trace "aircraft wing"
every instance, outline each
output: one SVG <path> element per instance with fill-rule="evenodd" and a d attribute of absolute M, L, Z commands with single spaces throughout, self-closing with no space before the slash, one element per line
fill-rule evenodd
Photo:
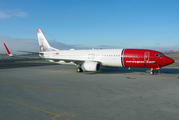
<path fill-rule="evenodd" d="M 43 58 L 41 59 L 52 60 L 55 62 L 63 61 L 67 63 L 72 62 L 79 65 L 80 64 L 84 63 L 86 61 L 84 60 L 71 59 L 62 59 L 56 58 L 58 59 L 54 58 Z"/>
<path fill-rule="evenodd" d="M 86 60 L 72 59 L 68 59 L 54 58 L 48 58 L 38 57 L 40 56 L 36 57 L 24 56 L 19 56 L 21 55 L 17 56 L 12 55 L 10 51 L 7 47 L 5 43 L 3 43 L 7 51 L 7 52 L 10 57 L 23 58 L 28 58 L 39 59 L 43 59 L 57 61 L 58 62 L 59 61 L 63 61 L 69 63 L 67 62 L 72 62 L 79 65 L 85 62 Z M 38 52 L 24 51 L 20 51 L 19 49 L 19 52 L 22 52 L 34 54 L 42 55 L 45 53 Z M 95 62 L 99 62 L 100 63 L 99 61 L 95 61 Z"/>
<path fill-rule="evenodd" d="M 72 59 L 66 59 L 52 58 L 43 58 L 41 59 L 52 60 L 58 62 L 59 61 L 63 61 L 69 63 L 67 62 L 72 62 L 78 65 L 79 65 L 83 64 L 86 60 Z M 94 61 L 92 62 L 97 62 L 102 63 L 99 61 Z"/>
<path fill-rule="evenodd" d="M 69 61 L 74 62 L 75 61 L 80 62 L 84 62 L 84 60 L 72 59 L 65 59 L 53 58 L 41 58 L 44 59 L 53 60 L 58 61 L 56 60 L 63 61 Z"/>
<path fill-rule="evenodd" d="M 38 57 L 27 56 L 19 55 L 15 55 L 11 54 L 10 50 L 8 48 L 5 43 L 3 43 L 9 56 L 9 57 L 22 58 L 31 58 L 36 59 L 40 59 L 42 58 L 38 56 Z M 19 52 L 23 52 L 35 54 L 42 54 L 44 53 L 35 52 L 25 51 L 21 51 Z"/>
<path fill-rule="evenodd" d="M 43 55 L 43 53 L 37 52 L 25 51 L 17 50 L 20 52 L 22 52 L 34 54 L 39 54 Z"/>

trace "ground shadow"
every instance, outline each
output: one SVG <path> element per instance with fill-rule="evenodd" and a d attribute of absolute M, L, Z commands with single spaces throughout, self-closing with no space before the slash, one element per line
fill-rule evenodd
<path fill-rule="evenodd" d="M 84 72 L 87 74 L 117 74 L 132 73 L 140 73 L 141 75 L 145 74 L 149 74 L 150 68 L 135 68 L 127 69 L 129 68 L 124 68 L 120 67 L 122 68 L 103 68 L 98 72 Z M 179 68 L 177 67 L 165 67 L 160 70 L 161 75 L 162 73 L 169 74 L 179 74 Z M 158 70 L 156 70 L 155 72 L 154 70 L 154 75 L 158 75 Z"/>
<path fill-rule="evenodd" d="M 43 66 L 52 65 L 56 65 L 58 64 L 47 62 L 46 60 L 34 59 L 4 59 L 0 60 L 0 69 L 16 68 L 28 67 Z"/>

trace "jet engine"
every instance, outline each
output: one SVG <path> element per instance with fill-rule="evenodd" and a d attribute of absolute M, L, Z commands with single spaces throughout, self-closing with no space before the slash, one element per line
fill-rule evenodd
<path fill-rule="evenodd" d="M 99 71 L 101 68 L 101 64 L 98 62 L 88 61 L 90 62 L 85 62 L 81 65 L 81 69 L 84 71 Z"/>

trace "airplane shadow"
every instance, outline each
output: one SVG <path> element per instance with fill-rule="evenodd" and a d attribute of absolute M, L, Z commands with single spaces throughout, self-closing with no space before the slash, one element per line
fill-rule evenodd
<path fill-rule="evenodd" d="M 130 70 L 127 68 L 102 68 L 100 71 L 96 72 L 85 72 L 85 74 L 118 74 L 133 73 L 139 73 L 140 75 L 149 74 L 150 68 L 131 68 Z M 162 74 L 179 74 L 179 68 L 177 67 L 168 68 L 170 67 L 165 67 L 161 69 L 160 72 Z M 155 72 L 154 70 L 154 75 L 158 75 L 158 70 L 156 70 Z"/>
<path fill-rule="evenodd" d="M 2 59 L 4 60 L 0 60 L 0 69 L 6 69 L 15 68 L 30 67 L 41 66 L 54 65 L 58 65 L 54 63 L 47 62 L 44 60 L 30 59 L 5 59 L 7 60 Z"/>

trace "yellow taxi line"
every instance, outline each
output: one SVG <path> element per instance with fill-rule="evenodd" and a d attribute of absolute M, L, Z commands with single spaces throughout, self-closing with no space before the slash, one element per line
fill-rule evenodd
<path fill-rule="evenodd" d="M 41 87 L 30 85 L 19 83 L 9 81 L 1 80 L 0 81 L 3 82 L 4 82 L 16 84 L 26 86 L 37 88 L 42 89 L 53 91 L 58 92 L 60 90 L 56 90 L 47 88 Z"/>
<path fill-rule="evenodd" d="M 60 114 L 53 113 L 42 109 L 31 106 L 26 104 L 22 103 L 12 100 L 5 98 L 0 96 L 0 98 L 6 100 L 19 104 L 32 108 L 38 110 L 51 114 L 56 115 L 52 118 L 50 119 L 55 120 L 57 119 L 54 119 L 65 114 L 72 116 L 71 117 L 66 119 L 67 120 L 71 119 L 72 118 L 76 116 L 65 112 L 59 115 Z"/>

